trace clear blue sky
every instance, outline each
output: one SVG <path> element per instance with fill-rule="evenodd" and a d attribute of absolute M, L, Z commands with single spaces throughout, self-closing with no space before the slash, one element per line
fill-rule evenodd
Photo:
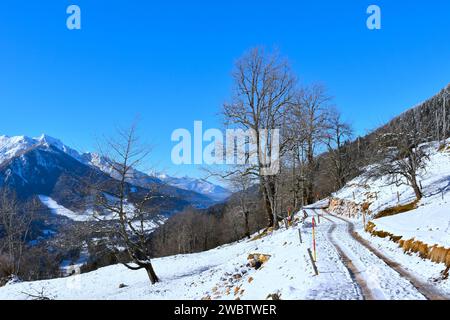
<path fill-rule="evenodd" d="M 351 121 L 358 133 L 362 134 L 435 93 L 450 81 L 450 2 L 446 0 L 422 1 L 391 0 L 291 1 L 203 1 L 145 1 L 63 0 L 33 1 L 1 0 L 0 8 L 0 134 L 36 136 L 44 132 L 61 139 L 67 144 L 84 151 L 94 149 L 96 137 L 113 132 L 115 124 L 128 124 L 140 113 L 142 135 L 155 145 L 154 160 L 159 169 L 168 169 L 170 173 L 197 174 L 196 167 L 172 167 L 170 157 L 172 129 L 191 128 L 194 120 L 203 120 L 206 127 L 216 127 L 220 125 L 217 115 L 221 105 L 230 96 L 232 63 L 247 49 L 259 45 L 277 48 L 290 59 L 294 69 L 303 83 L 319 81 L 327 85 L 347 120 Z M 82 31 L 69 31 L 66 27 L 66 7 L 71 4 L 80 5 L 82 12 Z M 382 31 L 369 31 L 366 27 L 366 8 L 372 3 L 382 8 Z"/>

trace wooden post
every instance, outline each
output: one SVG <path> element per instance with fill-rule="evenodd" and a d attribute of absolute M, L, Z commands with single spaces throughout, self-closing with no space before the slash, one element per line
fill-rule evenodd
<path fill-rule="evenodd" d="M 400 203 L 400 195 L 398 191 L 397 192 L 398 203 Z"/>
<path fill-rule="evenodd" d="M 303 243 L 302 240 L 301 230 L 299 227 L 298 232 L 301 245 Z"/>
<path fill-rule="evenodd" d="M 319 274 L 316 264 L 314 260 L 310 249 L 308 248 L 307 250 L 310 258 L 311 260 L 312 265 L 316 276 L 320 275 Z"/>
<path fill-rule="evenodd" d="M 314 216 L 312 219 L 312 228 L 313 244 L 313 254 L 314 260 L 316 263 L 317 259 L 316 245 L 315 234 L 315 226 L 316 224 Z"/>
<path fill-rule="evenodd" d="M 364 209 L 362 214 L 363 218 L 363 229 L 365 232 L 366 226 L 366 222 L 365 211 Z"/>

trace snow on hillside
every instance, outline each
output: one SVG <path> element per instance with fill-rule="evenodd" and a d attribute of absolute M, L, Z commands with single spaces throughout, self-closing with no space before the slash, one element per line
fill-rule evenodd
<path fill-rule="evenodd" d="M 92 212 L 87 212 L 82 214 L 74 212 L 57 203 L 56 201 L 49 197 L 42 195 L 38 195 L 39 198 L 42 203 L 43 204 L 51 210 L 53 214 L 64 216 L 74 221 L 88 221 L 93 220 L 93 216 Z"/>
<path fill-rule="evenodd" d="M 415 238 L 431 245 L 438 244 L 450 248 L 450 149 L 438 151 L 438 144 L 433 143 L 429 145 L 430 158 L 426 170 L 419 175 L 419 180 L 423 188 L 424 196 L 416 209 L 400 214 L 373 220 L 377 230 L 382 230 L 407 239 Z M 358 177 L 348 183 L 346 187 L 335 193 L 333 197 L 359 203 L 370 203 L 369 209 L 373 216 L 382 210 L 404 204 L 410 203 L 416 199 L 411 187 L 407 185 L 387 185 L 387 178 L 365 181 L 363 177 Z M 446 142 L 450 144 L 450 139 Z M 400 198 L 398 202 L 398 194 Z"/>
<path fill-rule="evenodd" d="M 332 198 L 345 199 L 344 206 L 351 207 L 351 203 L 364 204 L 370 204 L 369 209 L 371 213 L 370 221 L 374 226 L 374 232 L 386 232 L 396 237 L 401 237 L 397 243 L 388 237 L 382 238 L 365 231 L 363 227 L 362 216 L 360 212 L 352 218 L 356 226 L 355 230 L 358 234 L 380 252 L 400 266 L 405 270 L 433 288 L 437 288 L 444 292 L 450 292 L 450 281 L 445 279 L 445 271 L 448 267 L 448 261 L 442 260 L 438 263 L 430 260 L 435 247 L 438 251 L 450 249 L 450 138 L 445 149 L 439 149 L 438 143 L 429 143 L 428 148 L 430 156 L 425 171 L 420 173 L 419 180 L 423 188 L 424 197 L 417 203 L 416 208 L 405 212 L 380 218 L 374 218 L 380 211 L 400 205 L 411 203 L 415 200 L 414 192 L 409 185 L 387 185 L 387 178 L 365 181 L 363 177 L 359 177 L 348 183 L 346 187 L 334 194 Z M 405 254 L 402 242 L 408 240 L 423 243 L 426 249 L 416 253 L 409 251 Z"/>
<path fill-rule="evenodd" d="M 265 300 L 274 294 L 282 299 L 340 300 L 360 300 L 365 297 L 336 247 L 334 240 L 338 239 L 344 243 L 359 269 L 359 277 L 363 278 L 375 299 L 424 299 L 423 295 L 414 288 L 409 281 L 403 278 L 365 248 L 351 239 L 345 223 L 325 214 L 320 210 L 307 209 L 309 216 L 305 223 L 287 229 L 283 227 L 271 234 L 250 240 L 243 240 L 208 251 L 194 254 L 179 255 L 153 259 L 154 267 L 161 281 L 155 285 L 151 285 L 144 270 L 132 271 L 121 265 L 109 266 L 89 273 L 51 280 L 12 283 L 0 288 L 0 299 L 30 299 L 29 294 L 43 293 L 46 297 L 54 299 L 177 299 Z M 319 275 L 315 275 L 307 249 L 312 247 L 312 216 L 320 212 L 324 216 L 316 227 L 317 261 Z M 249 257 L 265 255 L 265 262 L 258 268 L 248 262 Z M 300 229 L 303 242 L 300 244 L 299 231 Z"/>
<path fill-rule="evenodd" d="M 0 288 L 0 299 L 28 299 L 27 293 L 44 292 L 47 296 L 57 299 L 200 299 L 204 298 L 217 299 L 266 299 L 268 295 L 277 294 L 283 299 L 361 299 L 358 291 L 352 284 L 351 276 L 341 263 L 339 256 L 325 237 L 325 231 L 328 226 L 323 223 L 323 232 L 318 233 L 318 249 L 321 254 L 319 268 L 322 273 L 320 277 L 315 276 L 306 248 L 311 247 L 311 224 L 307 223 L 302 231 L 304 243 L 300 244 L 297 228 L 281 229 L 268 236 L 254 241 L 244 240 L 201 253 L 166 257 L 153 260 L 155 269 L 162 282 L 150 286 L 145 270 L 131 271 L 121 265 L 113 265 L 88 273 L 65 278 L 41 281 L 16 283 Z M 258 270 L 247 266 L 249 254 L 270 254 L 269 260 Z M 125 287 L 119 288 L 122 283 Z"/>
<path fill-rule="evenodd" d="M 43 195 L 38 195 L 39 198 L 42 204 L 49 208 L 53 214 L 64 216 L 74 221 L 82 222 L 91 221 L 105 221 L 116 220 L 119 218 L 112 214 L 103 215 L 99 216 L 95 216 L 93 210 L 88 210 L 84 212 L 80 213 L 73 212 L 72 210 L 68 209 L 61 205 L 51 198 L 47 196 Z M 151 232 L 157 228 L 167 220 L 167 217 L 159 215 L 153 219 L 144 221 L 144 231 Z M 126 202 L 125 206 L 125 210 L 131 215 L 135 209 L 135 208 L 131 203 Z M 140 228 L 140 221 L 133 221 L 132 224 L 135 227 Z M 106 196 L 111 199 L 114 200 L 112 196 Z"/>
<path fill-rule="evenodd" d="M 23 136 L 10 137 L 2 135 L 0 138 L 0 164 L 7 160 L 12 158 L 34 145 L 37 142 L 33 139 Z"/>

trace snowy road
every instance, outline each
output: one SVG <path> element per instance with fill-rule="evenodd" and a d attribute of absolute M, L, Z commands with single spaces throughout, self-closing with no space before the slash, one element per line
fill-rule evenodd
<path fill-rule="evenodd" d="M 332 243 L 340 257 L 342 263 L 347 269 L 359 291 L 363 299 L 399 300 L 410 299 L 420 300 L 427 299 L 443 299 L 447 298 L 437 290 L 429 285 L 420 281 L 411 274 L 404 270 L 401 266 L 385 257 L 364 240 L 354 234 L 354 227 L 352 222 L 330 214 L 321 210 L 309 210 L 310 215 L 316 214 L 321 214 L 323 223 L 319 228 L 327 228 L 327 240 Z"/>
<path fill-rule="evenodd" d="M 341 247 L 338 241 L 335 240 L 334 235 L 336 231 L 337 224 L 333 221 L 322 215 L 322 217 L 331 223 L 331 227 L 328 230 L 327 237 L 328 241 L 334 245 L 341 259 L 341 261 L 345 266 L 354 282 L 354 285 L 358 287 L 361 299 L 368 300 L 374 300 L 374 298 L 371 291 L 368 287 L 366 281 L 361 277 L 361 273 L 358 268 L 354 265 L 352 261 Z"/>

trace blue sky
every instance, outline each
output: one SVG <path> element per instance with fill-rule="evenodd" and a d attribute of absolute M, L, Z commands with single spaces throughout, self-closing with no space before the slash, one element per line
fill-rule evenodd
<path fill-rule="evenodd" d="M 199 174 L 198 167 L 173 167 L 170 160 L 171 134 L 175 128 L 193 128 L 193 120 L 203 120 L 205 128 L 220 127 L 218 113 L 223 102 L 230 97 L 233 62 L 246 50 L 255 46 L 275 47 L 288 58 L 302 83 L 320 82 L 325 84 L 335 98 L 335 103 L 360 135 L 434 94 L 450 81 L 450 2 L 446 0 L 424 1 L 345 0 L 337 1 L 260 1 L 134 1 L 74 0 L 24 1 L 2 0 L 0 6 L 0 134 L 37 136 L 45 132 L 82 151 L 94 149 L 98 136 L 112 134 L 116 125 L 128 125 L 139 113 L 141 135 L 154 146 L 153 165 L 172 174 Z M 371 4 L 380 5 L 382 12 L 382 30 L 372 32 L 366 28 L 366 8 Z M 71 31 L 66 28 L 66 7 L 71 4 L 79 5 L 82 12 L 82 30 Z"/>

